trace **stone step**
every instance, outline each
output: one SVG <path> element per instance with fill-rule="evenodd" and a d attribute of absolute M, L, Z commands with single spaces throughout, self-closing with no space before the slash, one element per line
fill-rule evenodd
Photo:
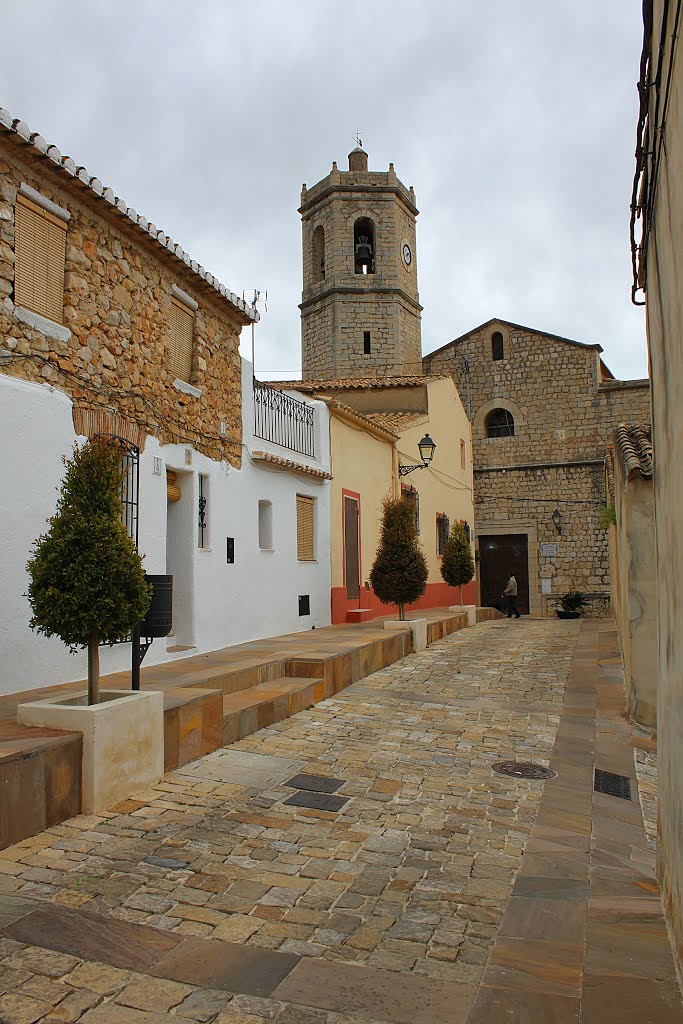
<path fill-rule="evenodd" d="M 223 698 L 223 744 L 230 744 L 276 722 L 281 721 L 313 705 L 331 694 L 331 690 L 324 680 L 307 677 L 288 677 L 284 676 L 237 692 L 225 694 Z"/>

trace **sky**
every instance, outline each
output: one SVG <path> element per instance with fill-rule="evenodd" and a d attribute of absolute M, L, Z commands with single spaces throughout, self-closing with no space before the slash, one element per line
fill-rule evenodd
<path fill-rule="evenodd" d="M 3 48 L 0 103 L 161 228 L 233 291 L 268 290 L 268 307 L 255 331 L 256 372 L 263 377 L 296 377 L 300 369 L 301 231 L 297 210 L 302 181 L 310 187 L 329 172 L 333 159 L 345 170 L 355 131 L 360 133 L 371 170 L 386 170 L 391 160 L 402 182 L 414 186 L 419 210 L 417 248 L 424 353 L 495 317 L 604 347 L 603 359 L 618 378 L 647 376 L 644 316 L 632 303 L 628 225 L 637 114 L 636 84 L 642 39 L 641 0 L 410 0 L 241 0 L 117 0 L 117 4 L 79 0 L 9 0 L 3 7 L 3 36 L 17 45 Z M 252 350 L 247 328 L 242 351 Z"/>

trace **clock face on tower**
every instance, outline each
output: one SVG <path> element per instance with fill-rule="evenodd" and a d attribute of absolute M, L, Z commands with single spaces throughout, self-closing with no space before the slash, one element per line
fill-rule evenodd
<path fill-rule="evenodd" d="M 402 249 L 403 260 L 408 268 L 412 262 L 412 254 L 411 249 L 408 243 L 404 243 Z"/>

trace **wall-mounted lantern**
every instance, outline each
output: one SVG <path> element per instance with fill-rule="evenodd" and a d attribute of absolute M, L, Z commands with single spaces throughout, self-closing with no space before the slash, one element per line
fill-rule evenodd
<path fill-rule="evenodd" d="M 418 444 L 419 451 L 422 462 L 418 464 L 410 465 L 399 465 L 399 476 L 404 476 L 412 472 L 417 469 L 423 469 L 429 466 L 434 456 L 436 445 L 429 434 L 425 434 Z"/>
<path fill-rule="evenodd" d="M 560 512 L 557 508 L 552 514 L 551 518 L 556 529 L 558 534 L 562 534 L 562 517 Z"/>

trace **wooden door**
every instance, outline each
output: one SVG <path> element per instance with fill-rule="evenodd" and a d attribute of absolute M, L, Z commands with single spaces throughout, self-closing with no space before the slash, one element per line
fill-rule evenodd
<path fill-rule="evenodd" d="M 344 561 L 345 583 L 348 599 L 359 599 L 360 591 L 359 531 L 359 508 L 357 499 L 344 496 Z"/>
<path fill-rule="evenodd" d="M 501 596 L 511 575 L 516 576 L 518 592 L 518 608 L 521 614 L 529 614 L 529 591 L 528 540 L 527 535 L 479 535 L 480 562 L 479 567 L 481 605 L 487 607 L 496 607 L 504 611 L 507 601 Z"/>

